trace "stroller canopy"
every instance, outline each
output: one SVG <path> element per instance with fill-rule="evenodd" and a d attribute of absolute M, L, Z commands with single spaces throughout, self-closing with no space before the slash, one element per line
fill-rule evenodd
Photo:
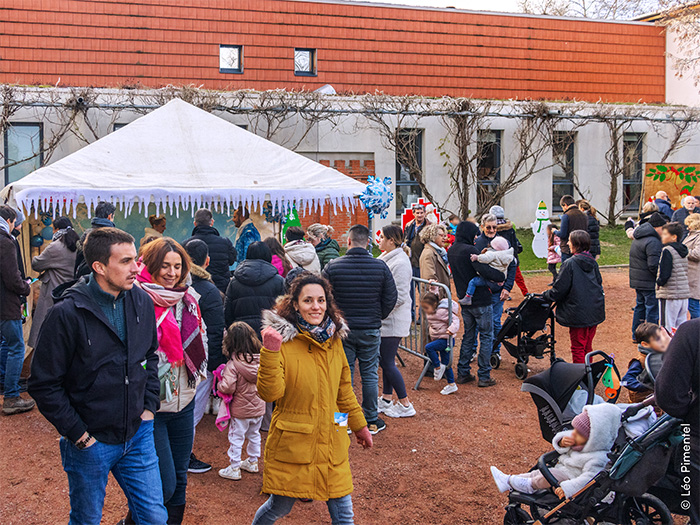
<path fill-rule="evenodd" d="M 564 410 L 572 396 L 580 384 L 586 377 L 585 365 L 568 363 L 562 360 L 556 360 L 550 368 L 534 376 L 525 380 L 522 389 L 524 391 L 532 391 L 526 388 L 527 384 L 534 386 L 546 392 L 557 405 L 560 410 Z"/>

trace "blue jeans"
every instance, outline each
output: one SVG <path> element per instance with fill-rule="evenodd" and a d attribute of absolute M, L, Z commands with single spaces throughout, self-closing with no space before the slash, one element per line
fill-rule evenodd
<path fill-rule="evenodd" d="M 482 286 L 489 286 L 489 281 L 480 276 L 477 275 L 469 281 L 466 293 L 470 297 L 474 295 L 477 287 Z"/>
<path fill-rule="evenodd" d="M 446 349 L 448 345 L 448 339 L 437 339 L 427 344 L 425 348 L 427 354 L 434 366 L 437 367 L 441 364 L 447 365 L 447 368 L 444 375 L 449 384 L 454 383 L 454 374 L 451 365 L 452 352 L 447 352 Z"/>
<path fill-rule="evenodd" d="M 297 498 L 277 495 L 271 495 L 267 501 L 259 508 L 255 515 L 252 525 L 272 525 L 278 520 L 290 513 Z M 351 495 L 347 495 L 340 498 L 329 499 L 327 503 L 332 525 L 354 525 Z"/>
<path fill-rule="evenodd" d="M 0 320 L 0 380 L 4 385 L 4 398 L 18 398 L 20 394 L 19 380 L 24 361 L 25 351 L 22 326 L 22 320 Z"/>
<path fill-rule="evenodd" d="M 368 424 L 376 422 L 378 417 L 377 409 L 378 393 L 378 371 L 381 339 L 380 334 L 380 329 L 366 329 L 364 330 L 351 330 L 349 335 L 343 342 L 344 350 L 350 367 L 352 380 L 354 384 L 354 375 L 355 361 L 358 361 L 362 387 L 362 406 L 365 417 Z"/>
<path fill-rule="evenodd" d="M 691 298 L 688 301 L 688 310 L 690 314 L 691 319 L 694 319 L 700 317 L 700 300 Z"/>
<path fill-rule="evenodd" d="M 643 322 L 658 323 L 659 319 L 658 301 L 657 301 L 654 290 L 642 290 L 636 289 L 636 303 L 634 309 L 632 325 L 632 330 L 633 338 L 636 328 Z"/>
<path fill-rule="evenodd" d="M 167 521 L 167 514 L 163 504 L 163 499 L 153 434 L 154 425 L 153 421 L 143 421 L 135 435 L 126 443 L 114 445 L 97 442 L 88 448 L 80 450 L 71 442 L 65 438 L 60 438 L 60 448 L 63 467 L 69 480 L 70 512 L 70 525 L 100 525 L 102 518 L 106 486 L 110 470 L 125 494 L 134 520 L 137 524 L 162 525 Z"/>
<path fill-rule="evenodd" d="M 470 373 L 471 367 L 470 362 L 474 354 L 478 327 L 480 344 L 478 358 L 478 378 L 485 381 L 490 380 L 490 359 L 493 343 L 493 308 L 489 306 L 472 307 L 462 307 L 462 315 L 464 327 L 464 332 L 461 344 L 458 366 L 458 375 L 466 378 Z"/>
<path fill-rule="evenodd" d="M 173 506 L 184 505 L 186 501 L 187 473 L 194 436 L 193 414 L 195 404 L 193 399 L 188 406 L 179 412 L 156 412 L 154 433 L 155 441 L 155 448 L 158 456 L 163 498 L 164 505 Z"/>
<path fill-rule="evenodd" d="M 492 333 L 492 340 L 495 340 L 501 328 L 501 320 L 503 313 L 504 305 L 504 301 L 500 301 L 500 291 L 493 293 L 492 298 L 492 316 L 493 320 Z M 492 349 L 492 353 L 499 353 L 501 348 L 500 343 L 497 347 Z"/>

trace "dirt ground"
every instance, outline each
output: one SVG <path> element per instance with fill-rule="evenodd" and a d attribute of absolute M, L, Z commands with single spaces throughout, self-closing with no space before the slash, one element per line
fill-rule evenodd
<path fill-rule="evenodd" d="M 500 369 L 493 372 L 497 386 L 479 390 L 475 384 L 460 385 L 458 393 L 446 397 L 438 394 L 445 382 L 436 383 L 427 377 L 419 391 L 408 391 L 418 413 L 416 417 L 398 420 L 386 418 L 387 429 L 375 437 L 375 447 L 367 452 L 354 443 L 349 450 L 355 485 L 353 502 L 357 524 L 501 524 L 506 497 L 497 492 L 489 472 L 489 465 L 495 465 L 508 472 L 526 471 L 549 446 L 540 436 L 535 407 L 529 395 L 520 391 L 521 382 L 514 375 L 512 357 L 506 356 Z M 67 479 L 62 469 L 56 430 L 35 410 L 29 414 L 0 418 L 0 524 L 23 525 L 67 522 L 69 509 Z M 195 448 L 198 457 L 213 464 L 215 469 L 205 474 L 190 475 L 185 524 L 250 524 L 256 509 L 266 500 L 260 493 L 262 474 L 244 474 L 243 481 L 235 482 L 219 478 L 217 470 L 227 465 L 227 437 L 214 427 L 214 416 L 208 415 L 198 427 Z M 608 270 L 603 273 L 607 305 L 607 321 L 600 325 L 594 347 L 616 355 L 619 368 L 624 374 L 628 360 L 636 354 L 636 348 L 631 342 L 630 328 L 634 296 L 628 287 L 627 270 Z M 291 515 L 281 523 L 296 524 L 330 523 L 324 502 L 297 503 Z M 126 500 L 115 481 L 110 478 L 105 505 L 103 523 L 115 523 L 126 513 Z M 422 362 L 412 356 L 404 356 L 407 366 L 402 370 L 407 384 L 413 384 L 418 376 Z M 550 279 L 550 274 L 530 274 L 525 277 L 531 291 L 543 291 Z M 557 351 L 561 357 L 570 360 L 568 332 L 559 326 Z M 531 361 L 531 374 L 547 369 L 549 360 Z M 511 305 L 517 305 L 521 299 L 518 291 Z"/>

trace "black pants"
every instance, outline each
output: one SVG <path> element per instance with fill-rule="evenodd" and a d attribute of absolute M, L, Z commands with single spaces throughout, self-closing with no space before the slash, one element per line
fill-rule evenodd
<path fill-rule="evenodd" d="M 557 267 L 557 263 L 548 263 L 548 270 L 552 273 L 553 277 L 553 280 L 556 280 L 558 275 Z"/>

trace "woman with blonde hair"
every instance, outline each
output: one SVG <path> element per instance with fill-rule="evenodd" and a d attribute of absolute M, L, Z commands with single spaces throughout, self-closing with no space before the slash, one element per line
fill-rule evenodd
<path fill-rule="evenodd" d="M 322 271 L 328 262 L 339 257 L 339 245 L 331 236 L 334 230 L 331 226 L 324 225 L 316 223 L 309 226 L 306 231 L 307 240 L 314 246 L 321 266 Z"/>
<path fill-rule="evenodd" d="M 424 247 L 420 257 L 420 275 L 422 279 L 443 284 L 450 287 L 450 274 L 445 246 L 447 239 L 447 230 L 443 224 L 429 224 L 420 231 L 420 241 L 423 243 Z M 438 295 L 441 300 L 447 296 L 444 288 L 436 286 L 430 286 L 429 291 Z"/>
<path fill-rule="evenodd" d="M 640 214 L 638 224 L 631 218 L 626 221 L 624 226 L 626 234 L 629 239 L 633 239 L 633 234 L 636 227 L 648 221 L 652 214 L 659 211 L 658 207 L 653 201 L 648 201 L 643 205 L 642 210 Z"/>
<path fill-rule="evenodd" d="M 688 229 L 688 233 L 682 243 L 689 249 L 688 258 L 688 279 L 690 287 L 691 296 L 688 302 L 688 310 L 692 319 L 700 317 L 700 214 L 691 212 L 685 220 L 685 224 Z"/>

